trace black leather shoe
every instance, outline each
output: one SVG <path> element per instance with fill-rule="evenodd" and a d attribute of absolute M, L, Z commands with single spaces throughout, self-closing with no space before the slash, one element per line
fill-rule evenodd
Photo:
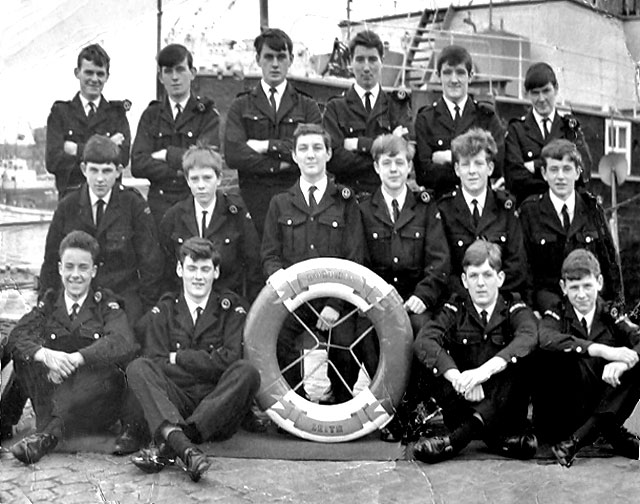
<path fill-rule="evenodd" d="M 614 453 L 617 455 L 636 460 L 640 460 L 640 438 L 636 435 L 630 432 L 623 427 L 621 427 L 618 431 L 613 434 L 608 436 L 607 439 L 612 445 Z"/>
<path fill-rule="evenodd" d="M 533 458 L 536 453 L 538 445 L 536 436 L 533 434 L 526 434 L 503 437 L 491 442 L 487 441 L 487 446 L 493 451 L 506 457 L 525 460 Z"/>
<path fill-rule="evenodd" d="M 13 445 L 10 449 L 15 458 L 26 464 L 32 464 L 37 462 L 45 455 L 51 452 L 56 447 L 58 440 L 56 437 L 46 433 L 36 433 L 22 439 Z"/>
<path fill-rule="evenodd" d="M 383 441 L 392 443 L 402 441 L 404 432 L 403 426 L 401 422 L 395 416 L 387 425 L 380 430 L 380 439 Z"/>
<path fill-rule="evenodd" d="M 449 436 L 435 436 L 428 438 L 421 438 L 414 444 L 414 454 L 415 458 L 423 462 L 430 463 L 435 463 L 443 461 L 452 457 L 456 454 L 451 444 Z"/>
<path fill-rule="evenodd" d="M 127 424 L 120 435 L 116 439 L 113 454 L 118 455 L 125 455 L 134 453 L 140 450 L 146 443 L 141 432 L 141 427 L 131 424 Z"/>
<path fill-rule="evenodd" d="M 182 456 L 178 459 L 180 467 L 187 472 L 192 481 L 197 482 L 201 479 L 201 477 L 210 467 L 210 463 L 208 460 L 206 455 L 199 449 L 195 447 L 187 448 Z"/>
<path fill-rule="evenodd" d="M 551 448 L 554 455 L 559 463 L 563 466 L 569 468 L 572 464 L 579 449 L 578 440 L 572 436 L 572 437 L 555 445 Z"/>
<path fill-rule="evenodd" d="M 166 444 L 164 444 L 159 447 L 154 446 L 140 450 L 140 451 L 131 457 L 131 462 L 144 472 L 149 473 L 156 473 L 161 471 L 166 466 L 174 463 L 175 459 L 173 454 Z"/>

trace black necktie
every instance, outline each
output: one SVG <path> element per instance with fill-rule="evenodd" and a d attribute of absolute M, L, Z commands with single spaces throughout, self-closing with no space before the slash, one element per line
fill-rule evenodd
<path fill-rule="evenodd" d="M 371 98 L 372 93 L 368 91 L 367 91 L 364 96 L 365 96 L 365 109 L 368 114 L 370 114 L 372 109 Z"/>
<path fill-rule="evenodd" d="M 587 323 L 586 318 L 583 317 L 581 320 L 581 324 L 586 335 L 589 336 L 589 332 Z"/>
<path fill-rule="evenodd" d="M 309 205 L 311 213 L 312 214 L 314 214 L 317 208 L 317 202 L 315 198 L 314 193 L 317 189 L 316 185 L 312 185 L 309 189 Z"/>
<path fill-rule="evenodd" d="M 455 113 L 454 117 L 454 121 L 455 125 L 457 125 L 460 119 L 460 107 L 456 104 L 454 108 Z"/>
<path fill-rule="evenodd" d="M 205 210 L 202 211 L 201 228 L 201 237 L 203 238 L 205 237 L 205 233 L 207 226 L 207 222 L 206 217 L 208 212 Z"/>
<path fill-rule="evenodd" d="M 73 303 L 70 315 L 69 316 L 71 321 L 73 321 L 75 320 L 77 316 L 79 311 L 79 307 L 80 307 L 78 303 Z"/>
<path fill-rule="evenodd" d="M 94 102 L 89 102 L 88 104 L 90 108 L 87 116 L 90 121 L 96 114 L 96 106 Z"/>
<path fill-rule="evenodd" d="M 105 201 L 101 199 L 98 199 L 96 203 L 96 228 L 98 228 L 99 227 L 104 214 L 104 209 Z"/>
<path fill-rule="evenodd" d="M 179 119 L 181 116 L 182 111 L 182 107 L 180 104 L 176 104 L 175 106 L 176 110 L 176 114 L 174 118 L 174 123 L 177 123 Z"/>
<path fill-rule="evenodd" d="M 271 87 L 269 91 L 270 91 L 270 95 L 269 100 L 273 113 L 275 119 L 277 112 L 277 107 L 275 97 L 275 93 L 277 92 L 277 88 Z"/>
<path fill-rule="evenodd" d="M 474 198 L 472 201 L 473 208 L 472 215 L 474 227 L 477 227 L 479 223 L 480 217 L 478 205 L 478 201 Z"/>
<path fill-rule="evenodd" d="M 543 134 L 545 140 L 549 135 L 548 122 L 551 120 L 548 118 L 543 118 L 542 122 L 543 124 Z"/>
<path fill-rule="evenodd" d="M 564 222 L 562 222 L 565 233 L 568 233 L 570 226 L 570 220 L 567 207 L 565 203 L 561 209 L 562 221 Z"/>
<path fill-rule="evenodd" d="M 482 310 L 480 314 L 483 325 L 486 327 L 486 326 L 488 322 L 488 315 L 487 311 L 483 310 Z"/>
<path fill-rule="evenodd" d="M 400 211 L 399 206 L 397 199 L 393 199 L 392 202 L 393 218 L 394 222 L 398 221 L 400 215 Z"/>

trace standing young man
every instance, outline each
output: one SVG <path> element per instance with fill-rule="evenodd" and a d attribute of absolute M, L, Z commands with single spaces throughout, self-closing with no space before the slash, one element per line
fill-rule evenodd
<path fill-rule="evenodd" d="M 356 83 L 343 94 L 330 100 L 327 104 L 322 123 L 330 136 L 333 154 L 327 168 L 336 177 L 336 182 L 349 186 L 359 194 L 372 194 L 379 187 L 379 179 L 373 167 L 373 159 L 370 152 L 373 141 L 380 135 L 390 133 L 400 136 L 408 136 L 412 126 L 411 100 L 409 94 L 403 90 L 392 93 L 384 92 L 380 84 L 384 46 L 378 35 L 371 31 L 361 31 L 349 43 L 352 67 Z"/>
<path fill-rule="evenodd" d="M 12 354 L 18 381 L 33 405 L 36 415 L 36 433 L 26 437 L 12 446 L 11 451 L 16 458 L 26 464 L 33 464 L 52 451 L 70 428 L 107 429 L 118 419 L 126 385 L 123 369 L 136 353 L 137 346 L 125 314 L 112 292 L 106 289 L 92 290 L 91 283 L 97 273 L 100 248 L 96 239 L 83 231 L 71 231 L 59 244 L 59 260 L 57 267 L 62 286 L 59 292 L 48 290 L 37 306 L 20 320 L 10 335 L 7 350 Z"/>
<path fill-rule="evenodd" d="M 288 70 L 293 60 L 293 44 L 290 38 L 284 31 L 277 29 L 266 29 L 255 40 L 256 61 L 262 70 L 262 78 L 258 86 L 238 95 L 231 105 L 227 117 L 224 147 L 226 162 L 230 168 L 238 170 L 240 191 L 249 209 L 259 235 L 262 238 L 265 218 L 272 196 L 288 189 L 298 177 L 298 171 L 292 158 L 292 146 L 291 139 L 298 123 L 321 123 L 321 116 L 318 106 L 312 98 L 296 90 L 286 79 Z"/>
<path fill-rule="evenodd" d="M 452 191 L 459 182 L 458 175 L 454 172 L 451 140 L 473 127 L 480 128 L 489 131 L 493 137 L 497 147 L 497 151 L 493 158 L 495 165 L 493 177 L 498 180 L 502 175 L 502 162 L 504 151 L 504 132 L 501 122 L 492 106 L 486 103 L 480 103 L 469 97 L 468 90 L 473 74 L 473 63 L 470 53 L 461 46 L 452 45 L 444 48 L 439 55 L 437 63 L 437 72 L 442 85 L 442 98 L 420 109 L 416 117 L 415 128 L 417 154 L 416 173 L 416 181 L 421 185 L 434 191 L 438 198 L 448 192 Z"/>
<path fill-rule="evenodd" d="M 131 138 L 130 129 L 126 114 L 132 104 L 128 101 L 109 101 L 101 94 L 109 77 L 110 65 L 110 57 L 99 44 L 93 44 L 81 49 L 77 59 L 77 66 L 74 70 L 75 77 L 79 80 L 80 90 L 71 101 L 56 101 L 51 110 L 47 123 L 46 148 L 46 169 L 55 176 L 59 199 L 63 198 L 69 192 L 78 188 L 85 182 L 80 167 L 85 143 L 94 134 L 106 135 L 118 148 L 118 164 L 126 167 L 129 162 L 129 154 Z"/>
<path fill-rule="evenodd" d="M 335 184 L 326 174 L 326 165 L 331 156 L 330 138 L 321 126 L 313 124 L 302 124 L 296 128 L 293 141 L 293 159 L 300 169 L 300 178 L 288 191 L 276 195 L 271 201 L 266 219 L 261 251 L 264 273 L 267 278 L 279 270 L 304 260 L 319 257 L 336 257 L 350 260 L 361 264 L 364 258 L 364 239 L 361 218 L 354 195 L 349 188 Z M 350 345 L 354 334 L 352 317 L 332 329 L 332 346 L 329 351 L 329 357 L 345 380 L 347 388 L 335 373 L 334 367 L 330 366 L 329 377 L 331 381 L 335 402 L 343 402 L 352 398 L 351 390 L 357 379 L 359 369 L 353 361 L 349 352 L 335 347 Z M 346 312 L 345 303 L 332 297 L 327 301 L 319 298 L 313 305 L 320 317 L 315 316 L 312 310 L 304 306 L 296 312 L 309 327 L 315 327 L 319 330 L 328 330 Z M 302 326 L 292 315 L 286 319 L 279 337 L 277 351 L 279 365 L 283 368 L 299 358 Z M 283 374 L 291 386 L 297 388 L 299 395 L 305 395 L 300 366 L 294 366 Z"/>
<path fill-rule="evenodd" d="M 148 197 L 149 206 L 157 226 L 168 208 L 190 195 L 190 191 L 183 175 L 182 158 L 187 148 L 199 142 L 205 145 L 219 145 L 219 117 L 212 100 L 191 95 L 191 84 L 196 74 L 192 54 L 181 44 L 169 44 L 157 54 L 158 78 L 164 87 L 166 94 L 165 99 L 152 101 L 141 116 L 133 146 L 131 170 L 134 177 L 146 178 L 151 182 Z"/>
<path fill-rule="evenodd" d="M 507 187 L 515 196 L 519 206 L 528 196 L 547 192 L 547 186 L 542 173 L 544 162 L 541 152 L 544 146 L 556 139 L 565 139 L 577 144 L 583 161 L 582 181 L 589 181 L 591 157 L 577 119 L 570 115 L 561 116 L 556 109 L 556 101 L 558 94 L 558 84 L 556 76 L 550 65 L 542 61 L 532 65 L 527 71 L 524 83 L 525 92 L 532 105 L 532 109 L 524 116 L 511 120 L 507 132 L 505 147 L 505 176 Z"/>

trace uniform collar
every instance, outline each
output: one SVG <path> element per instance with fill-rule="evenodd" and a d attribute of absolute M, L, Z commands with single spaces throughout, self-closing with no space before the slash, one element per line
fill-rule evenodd
<path fill-rule="evenodd" d="M 575 189 L 566 201 L 564 201 L 559 198 L 549 189 L 549 194 L 550 200 L 558 216 L 561 216 L 562 208 L 566 203 L 568 213 L 571 221 L 573 221 L 573 217 L 575 212 L 576 198 L 576 194 Z"/>
<path fill-rule="evenodd" d="M 88 292 L 78 300 L 74 300 L 69 297 L 66 291 L 65 290 L 64 296 L 64 300 L 66 309 L 68 314 L 71 314 L 73 305 L 76 304 L 79 306 L 78 311 L 81 309 L 88 296 Z"/>
<path fill-rule="evenodd" d="M 309 203 L 308 199 L 309 195 L 309 188 L 314 185 L 317 189 L 314 194 L 315 199 L 317 204 L 319 204 L 323 196 L 326 191 L 328 183 L 328 177 L 325 175 L 322 179 L 312 184 L 304 179 L 305 178 L 300 177 L 299 182 L 300 188 L 303 195 L 308 205 Z"/>
<path fill-rule="evenodd" d="M 472 302 L 473 305 L 477 312 L 479 316 L 483 310 L 487 313 L 487 321 L 489 321 L 490 320 L 495 309 L 497 304 L 498 298 L 496 298 L 496 299 L 490 306 L 483 308 L 479 307 L 479 306 Z"/>
<path fill-rule="evenodd" d="M 105 210 L 107 206 L 113 193 L 113 188 L 109 190 L 109 191 L 106 195 L 101 198 L 98 198 L 93 192 L 89 186 L 87 186 L 88 188 L 89 197 L 91 205 L 91 207 L 94 207 L 99 199 L 101 199 L 105 204 Z"/>
<path fill-rule="evenodd" d="M 379 83 L 371 89 L 367 91 L 363 87 L 356 83 L 355 82 L 353 86 L 356 93 L 360 99 L 364 107 L 365 101 L 365 95 L 368 91 L 371 95 L 370 101 L 372 108 L 374 107 L 378 97 L 380 93 L 380 85 Z"/>
<path fill-rule="evenodd" d="M 532 111 L 533 116 L 539 128 L 542 135 L 544 135 L 544 128 L 542 122 L 545 118 L 538 113 L 534 107 Z M 556 109 L 554 108 L 550 114 L 546 118 L 550 121 L 548 124 L 548 130 L 550 133 L 556 114 Z"/>
<path fill-rule="evenodd" d="M 274 98 L 276 102 L 276 108 L 278 108 L 287 86 L 288 82 L 286 78 L 282 83 L 277 86 L 271 86 L 266 83 L 262 78 L 260 82 L 263 92 L 269 101 L 271 87 L 275 87 L 276 91 Z"/>
<path fill-rule="evenodd" d="M 89 103 L 92 102 L 95 106 L 97 111 L 101 102 L 102 97 L 101 95 L 96 99 L 91 101 L 87 99 L 80 93 L 79 92 L 79 97 L 83 107 L 83 109 L 88 116 L 89 110 Z"/>
<path fill-rule="evenodd" d="M 197 311 L 196 313 L 197 308 L 201 308 L 204 313 L 204 311 L 210 298 L 211 294 L 205 299 L 201 303 L 196 303 L 188 297 L 185 292 L 184 298 L 188 309 L 192 319 L 195 325 L 197 315 Z"/>
<path fill-rule="evenodd" d="M 462 115 L 468 99 L 468 95 L 464 97 L 460 103 L 455 103 L 447 98 L 443 95 L 442 97 L 444 102 L 448 109 L 452 118 L 455 119 L 455 110 L 456 104 L 459 108 L 460 117 Z"/>
<path fill-rule="evenodd" d="M 404 206 L 407 195 L 407 188 L 406 183 L 403 187 L 401 194 L 395 197 L 389 194 L 383 186 L 381 186 L 381 193 L 392 218 L 393 220 L 393 207 L 392 202 L 395 198 L 401 211 Z"/>
<path fill-rule="evenodd" d="M 596 304 L 592 310 L 586 314 L 583 314 L 574 308 L 573 309 L 577 319 L 581 323 L 583 317 L 586 321 L 588 330 L 590 333 L 592 326 L 597 306 L 597 302 Z"/>
<path fill-rule="evenodd" d="M 487 192 L 486 190 L 478 196 L 474 196 L 469 193 L 465 190 L 463 186 L 460 186 L 461 192 L 466 203 L 471 212 L 473 213 L 473 205 L 472 200 L 477 200 L 478 210 L 481 216 L 486 204 Z"/>
<path fill-rule="evenodd" d="M 188 94 L 186 98 L 183 100 L 179 102 L 174 101 L 172 98 L 168 97 L 169 102 L 172 115 L 175 119 L 177 112 L 176 107 L 179 103 L 182 113 L 183 111 L 183 114 L 186 109 L 187 104 L 190 98 L 190 94 Z"/>

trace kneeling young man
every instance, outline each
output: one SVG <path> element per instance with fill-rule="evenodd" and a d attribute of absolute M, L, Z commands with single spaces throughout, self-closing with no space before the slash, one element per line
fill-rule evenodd
<path fill-rule="evenodd" d="M 209 440 L 224 440 L 233 435 L 249 411 L 260 382 L 259 373 L 249 362 L 242 360 L 242 333 L 246 316 L 244 301 L 231 291 L 213 289 L 213 285 L 220 273 L 220 255 L 209 240 L 192 236 L 181 246 L 177 273 L 182 281 L 182 293 L 164 295 L 157 305 L 142 318 L 136 329 L 143 345 L 143 356 L 132 362 L 127 368 L 128 384 L 143 413 L 150 432 L 159 447 L 142 450 L 132 457 L 132 462 L 146 472 L 158 472 L 170 460 L 177 459 L 193 481 L 198 481 L 210 465 L 205 454 L 194 445 Z"/>
<path fill-rule="evenodd" d="M 638 460 L 640 453 L 640 440 L 622 427 L 640 398 L 640 366 L 637 366 L 640 349 L 640 329 L 625 317 L 620 317 L 616 308 L 602 300 L 598 295 L 603 287 L 603 278 L 598 261 L 593 253 L 583 249 L 576 249 L 569 254 L 563 263 L 560 284 L 566 299 L 555 308 L 546 311 L 540 325 L 540 369 L 544 369 L 537 381 L 539 389 L 534 398 L 534 422 L 537 430 L 546 440 L 557 443 L 551 448 L 561 466 L 570 467 L 579 449 L 592 443 L 598 436 L 603 435 L 611 444 L 616 454 Z"/>
<path fill-rule="evenodd" d="M 8 349 L 12 354 L 18 381 L 32 402 L 36 415 L 36 433 L 26 437 L 11 447 L 11 451 L 16 458 L 26 464 L 33 464 L 54 449 L 69 427 L 107 428 L 118 419 L 125 386 L 124 366 L 132 359 L 137 348 L 125 314 L 112 292 L 107 290 L 92 290 L 91 281 L 96 276 L 99 247 L 97 240 L 84 231 L 72 231 L 60 242 L 58 270 L 62 283 L 61 291 L 48 290 L 39 305 L 20 320 L 10 335 Z"/>
<path fill-rule="evenodd" d="M 525 459 L 533 457 L 538 446 L 535 436 L 513 431 L 520 426 L 520 422 L 512 422 L 516 386 L 521 377 L 521 369 L 518 365 L 519 360 L 527 356 L 537 345 L 536 317 L 515 293 L 509 300 L 498 293 L 506 275 L 501 270 L 500 248 L 495 244 L 479 239 L 469 247 L 464 256 L 462 280 L 468 292 L 465 297 L 454 297 L 435 318 L 422 329 L 414 345 L 416 356 L 434 376 L 432 387 L 433 394 L 443 411 L 445 425 L 449 430 L 449 435 L 421 438 L 415 445 L 415 458 L 431 464 L 452 457 L 474 439 L 481 436 L 490 448 L 506 456 Z"/>

